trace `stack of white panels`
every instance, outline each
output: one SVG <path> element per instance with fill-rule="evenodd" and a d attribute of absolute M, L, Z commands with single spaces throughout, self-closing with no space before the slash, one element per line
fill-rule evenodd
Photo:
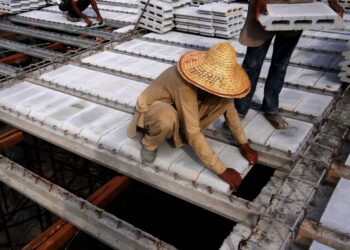
<path fill-rule="evenodd" d="M 157 0 L 151 0 L 146 8 L 142 17 L 140 21 L 139 26 L 148 30 L 159 33 L 165 33 L 171 30 L 174 26 L 173 20 L 174 18 L 174 12 L 172 4 Z M 141 11 L 145 8 L 147 0 L 140 0 L 139 5 L 139 10 Z"/>
<path fill-rule="evenodd" d="M 30 6 L 30 10 L 34 10 L 39 8 L 39 0 L 31 0 L 29 1 L 30 5 L 29 8 Z"/>
<path fill-rule="evenodd" d="M 170 4 L 174 9 L 186 6 L 186 5 L 190 5 L 191 4 L 191 0 L 160 0 L 162 1 Z"/>
<path fill-rule="evenodd" d="M 21 12 L 25 12 L 30 10 L 30 1 L 28 0 L 21 0 Z"/>
<path fill-rule="evenodd" d="M 213 26 L 215 30 L 215 36 L 226 38 L 231 38 L 239 34 L 244 24 L 243 9 L 241 4 L 225 4 L 215 3 L 211 4 L 203 5 L 198 8 L 198 12 L 204 14 L 209 14 L 213 16 Z"/>
<path fill-rule="evenodd" d="M 176 29 L 187 32 L 201 34 L 201 35 L 214 36 L 215 34 L 215 30 L 213 24 L 213 16 L 210 14 L 202 14 L 198 13 L 198 8 L 196 7 L 186 7 L 184 8 L 180 8 L 176 10 L 175 11 L 175 17 Z"/>
<path fill-rule="evenodd" d="M 192 6 L 196 6 L 198 7 L 202 5 L 213 3 L 217 2 L 217 0 L 192 0 L 191 6 L 192 4 Z"/>
<path fill-rule="evenodd" d="M 41 8 L 47 5 L 47 4 L 46 0 L 38 0 L 39 9 L 40 8 Z M 55 4 L 59 4 L 59 3 L 57 0 Z"/>
<path fill-rule="evenodd" d="M 46 0 L 0 0 L 0 12 L 2 12 L 12 14 L 23 12 L 40 8 L 46 5 Z"/>
<path fill-rule="evenodd" d="M 212 4 L 206 4 L 199 7 L 194 7 L 194 6 L 182 8 L 175 10 L 175 17 L 176 29 L 179 30 L 209 36 L 214 36 L 226 38 L 231 38 L 239 34 L 244 24 L 242 4 L 238 4 L 211 3 Z"/>
<path fill-rule="evenodd" d="M 0 0 L 0 10 L 1 12 L 10 13 L 17 13 L 21 12 L 21 1 L 19 0 Z"/>

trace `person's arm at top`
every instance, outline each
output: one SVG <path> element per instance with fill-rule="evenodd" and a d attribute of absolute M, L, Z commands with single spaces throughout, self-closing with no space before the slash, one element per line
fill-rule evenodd
<path fill-rule="evenodd" d="M 343 17 L 344 13 L 344 9 L 341 7 L 337 1 L 338 0 L 328 0 L 328 3 L 331 8 L 340 16 Z"/>
<path fill-rule="evenodd" d="M 253 6 L 254 8 L 254 15 L 256 19 L 257 21 L 260 14 L 268 15 L 267 6 L 267 0 L 255 0 L 255 5 Z"/>
<path fill-rule="evenodd" d="M 77 14 L 84 20 L 87 25 L 87 26 L 91 26 L 92 25 L 92 21 L 86 16 L 81 12 L 77 5 L 78 1 L 79 0 L 72 0 L 70 1 L 72 9 L 76 14 Z"/>
<path fill-rule="evenodd" d="M 104 20 L 103 19 L 100 14 L 96 1 L 97 0 L 90 0 L 91 5 L 97 16 L 96 20 L 101 24 L 102 24 Z"/>

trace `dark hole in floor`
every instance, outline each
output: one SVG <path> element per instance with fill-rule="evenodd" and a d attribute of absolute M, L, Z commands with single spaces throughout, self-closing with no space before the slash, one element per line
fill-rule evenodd
<path fill-rule="evenodd" d="M 235 223 L 218 215 L 158 190 L 137 182 L 115 200 L 106 210 L 120 218 L 164 241 L 174 246 L 179 249 L 219 249 L 222 243 L 232 230 Z M 237 193 L 238 196 L 251 201 L 257 196 L 273 174 L 275 170 L 261 165 L 256 165 L 245 178 Z M 110 249 L 87 235 L 80 233 L 71 243 L 68 249 L 82 249 L 82 243 L 85 249 Z"/>

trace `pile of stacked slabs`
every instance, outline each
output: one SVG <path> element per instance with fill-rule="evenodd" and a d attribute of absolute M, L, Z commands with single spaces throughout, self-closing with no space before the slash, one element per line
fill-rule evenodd
<path fill-rule="evenodd" d="M 244 23 L 242 6 L 239 4 L 234 4 L 214 3 L 212 4 L 206 4 L 199 7 L 188 7 L 179 9 L 175 11 L 175 17 L 176 29 L 179 30 L 209 36 L 214 36 L 226 38 L 231 38 L 239 34 L 242 28 Z"/>
<path fill-rule="evenodd" d="M 341 71 L 339 75 L 340 79 L 344 82 L 350 83 L 350 41 L 348 42 L 348 46 L 349 50 L 347 51 L 345 51 L 341 54 L 343 55 L 345 59 L 344 61 L 340 63 Z"/>

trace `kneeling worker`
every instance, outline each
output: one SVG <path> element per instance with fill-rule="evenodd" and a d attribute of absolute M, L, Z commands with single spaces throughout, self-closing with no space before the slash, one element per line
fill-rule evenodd
<path fill-rule="evenodd" d="M 207 51 L 195 51 L 184 54 L 177 64 L 167 69 L 144 90 L 137 99 L 136 112 L 130 125 L 128 132 L 129 137 L 134 138 L 139 127 L 145 133 L 142 142 L 141 157 L 144 162 L 152 163 L 155 159 L 158 147 L 168 139 L 172 138 L 176 147 L 181 147 L 186 140 L 206 167 L 215 173 L 230 185 L 231 189 L 235 190 L 241 184 L 241 178 L 239 173 L 233 169 L 227 168 L 210 147 L 202 132 L 207 127 L 217 120 L 221 115 L 225 116 L 226 122 L 232 134 L 236 138 L 244 157 L 252 164 L 256 163 L 259 154 L 250 148 L 248 141 L 240 124 L 240 120 L 233 103 L 232 98 L 242 98 L 250 92 L 250 82 L 246 73 L 237 63 L 236 53 L 230 43 L 219 43 Z"/>
<path fill-rule="evenodd" d="M 83 19 L 87 25 L 87 26 L 91 26 L 92 25 L 92 21 L 86 16 L 82 13 L 90 4 L 98 17 L 96 19 L 99 24 L 103 24 L 103 19 L 100 14 L 96 2 L 96 0 L 62 0 L 60 4 L 59 5 L 59 9 L 62 11 L 68 11 L 67 16 L 67 20 L 71 21 L 72 22 L 77 22 L 81 20 L 79 19 Z"/>

